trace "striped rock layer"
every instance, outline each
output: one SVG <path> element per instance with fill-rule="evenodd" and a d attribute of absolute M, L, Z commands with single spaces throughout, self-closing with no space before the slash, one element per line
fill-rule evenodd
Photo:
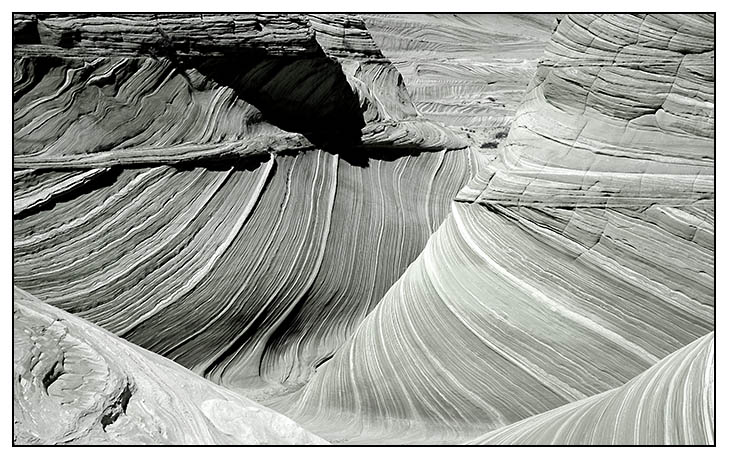
<path fill-rule="evenodd" d="M 685 379 L 685 365 L 664 366 L 662 359 L 714 329 L 713 15 L 569 15 L 561 19 L 536 67 L 536 61 L 553 26 L 551 17 L 277 15 L 16 16 L 14 59 L 14 283 L 34 296 L 279 411 L 328 441 L 342 443 L 448 443 L 481 440 L 539 414 L 566 414 L 564 428 L 532 440 L 532 431 L 517 439 L 528 442 L 581 443 L 583 432 L 596 442 L 710 443 L 711 420 L 699 406 L 713 382 L 699 379 L 701 357 Z M 636 437 L 603 434 L 601 418 L 585 414 L 583 431 L 571 429 L 572 404 L 597 400 L 596 411 L 637 397 L 644 385 L 625 384 L 640 375 L 669 382 L 666 399 L 680 383 L 684 397 L 670 406 L 687 417 L 667 419 L 662 438 L 656 420 L 643 430 L 642 415 L 609 409 Z M 702 416 L 702 428 L 687 434 L 681 424 Z M 40 406 L 34 400 L 20 407 L 29 418 Z M 48 443 L 65 439 L 51 432 Z"/>
<path fill-rule="evenodd" d="M 45 301 L 91 321 L 139 345 L 170 358 L 206 376 L 232 386 L 258 386 L 260 377 L 272 385 L 304 381 L 322 360 L 328 359 L 418 254 L 446 214 L 449 202 L 477 162 L 467 151 L 428 153 L 385 160 L 370 159 L 367 166 L 355 165 L 322 150 L 310 150 L 257 163 L 241 163 L 217 170 L 201 167 L 183 170 L 167 166 L 114 170 L 104 173 L 94 188 L 15 222 L 15 283 Z M 66 172 L 48 172 L 31 176 L 52 185 Z"/>
<path fill-rule="evenodd" d="M 49 16 L 15 17 L 14 77 L 14 167 L 19 168 L 64 168 L 156 163 L 167 164 L 193 160 L 238 158 L 309 147 L 313 145 L 406 148 L 436 151 L 467 146 L 465 140 L 443 127 L 420 116 L 412 104 L 395 67 L 377 49 L 361 20 L 351 16 L 251 15 L 212 15 L 110 16 Z M 347 33 L 346 46 L 339 43 Z"/>
<path fill-rule="evenodd" d="M 169 360 L 129 343 L 94 325 L 42 302 L 25 291 L 15 288 L 13 313 L 14 329 L 13 397 L 14 405 L 14 442 L 22 444 L 326 444 L 322 439 L 304 430 L 291 420 L 235 393 L 211 383 Z"/>
<path fill-rule="evenodd" d="M 416 108 L 428 118 L 442 122 L 447 125 L 463 127 L 466 133 L 475 137 L 488 133 L 492 135 L 507 132 L 513 116 L 553 30 L 556 20 L 553 15 L 475 14 L 446 15 L 442 14 L 375 14 L 362 16 L 374 40 L 402 74 Z M 498 138 L 483 141 L 498 141 Z"/>
<path fill-rule="evenodd" d="M 414 109 L 397 71 L 378 50 L 360 19 L 349 15 L 308 16 L 205 16 L 61 17 L 16 17 L 15 77 L 14 282 L 45 301 L 91 321 L 135 343 L 174 360 L 201 375 L 260 399 L 300 386 L 340 346 L 420 251 L 446 214 L 449 202 L 483 162 L 477 154 L 447 128 L 425 119 Z M 356 137 L 347 131 L 356 119 Z M 53 42 L 57 34 L 74 40 Z M 179 442 L 194 443 L 210 441 L 190 438 Z"/>
<path fill-rule="evenodd" d="M 713 208 L 714 154 L 714 17 L 702 15 L 572 15 L 564 18 L 552 37 L 500 151 L 500 158 L 459 194 L 459 201 L 540 207 L 646 207 L 656 204 Z"/>
<path fill-rule="evenodd" d="M 673 353 L 621 387 L 553 410 L 524 420 L 476 439 L 472 443 L 479 444 L 644 445 L 684 445 L 711 444 L 715 443 L 714 420 L 714 333 L 712 332 Z"/>
<path fill-rule="evenodd" d="M 300 391 L 273 404 L 327 439 L 343 442 L 451 442 L 468 438 L 615 388 L 641 373 L 672 352 L 713 331 L 714 325 L 713 67 L 712 16 L 600 16 L 578 15 L 564 17 L 554 34 L 496 161 L 490 163 L 459 193 L 449 215 L 424 250 L 335 356 Z M 657 109 L 633 121 L 630 112 L 650 105 Z M 710 437 L 695 437 L 684 442 L 710 443 Z"/>

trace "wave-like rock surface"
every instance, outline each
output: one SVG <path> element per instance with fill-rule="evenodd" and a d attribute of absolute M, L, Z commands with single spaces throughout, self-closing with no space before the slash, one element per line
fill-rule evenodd
<path fill-rule="evenodd" d="M 514 205 L 576 207 L 646 207 L 656 204 L 713 208 L 714 186 L 714 17 L 701 15 L 648 15 L 644 17 L 628 15 L 571 15 L 563 19 L 546 48 L 544 57 L 516 115 L 508 137 L 502 146 L 499 161 L 494 163 L 472 184 L 459 194 L 459 200 Z"/>
<path fill-rule="evenodd" d="M 713 111 L 713 54 L 709 37 L 711 17 L 576 16 L 565 17 L 556 31 L 497 161 L 489 164 L 462 190 L 449 215 L 421 254 L 363 322 L 348 343 L 298 392 L 275 405 L 315 431 L 343 441 L 453 441 L 481 428 L 482 433 L 620 386 L 680 347 L 712 331 L 714 324 Z M 654 101 L 657 88 L 664 88 L 661 101 L 682 101 L 671 109 L 676 124 L 632 124 L 607 108 L 640 106 Z M 597 126 L 583 134 L 585 145 L 574 145 L 568 134 L 578 124 Z M 576 78 L 591 73 L 617 76 L 608 80 Z M 609 128 L 620 124 L 624 138 Z M 678 24 L 694 24 L 689 34 Z M 621 33 L 623 29 L 637 30 L 632 36 Z M 594 51 L 606 46 L 613 54 Z M 691 61 L 694 71 L 681 67 Z M 555 49 L 569 57 L 557 58 Z"/>
<path fill-rule="evenodd" d="M 621 387 L 524 420 L 473 440 L 472 444 L 609 445 L 710 445 L 715 443 L 714 420 L 714 333 L 712 332 L 666 357 L 646 371 Z"/>
<path fill-rule="evenodd" d="M 713 264 L 713 235 L 707 235 L 706 248 L 683 241 L 673 228 L 688 228 L 685 215 L 671 216 L 670 222 L 643 222 L 641 214 L 575 214 L 563 210 L 564 221 L 579 235 L 594 232 L 595 244 L 589 249 L 555 230 L 541 225 L 544 214 L 534 211 L 454 203 L 452 213 L 429 241 L 425 249 L 360 326 L 353 337 L 298 395 L 275 405 L 316 432 L 343 436 L 339 439 L 411 441 L 442 440 L 451 442 L 479 429 L 484 432 L 610 389 L 629 380 L 674 350 L 713 329 Z M 343 422 L 354 416 L 359 421 L 342 431 Z"/>
<path fill-rule="evenodd" d="M 15 168 L 47 168 L 98 167 L 119 164 L 175 163 L 199 159 L 236 158 L 324 145 L 339 146 L 416 148 L 435 151 L 466 146 L 465 140 L 442 126 L 418 115 L 394 66 L 377 49 L 362 21 L 349 16 L 251 15 L 224 16 L 210 15 L 112 16 L 64 16 L 16 17 L 14 63 Z M 337 43 L 349 33 L 345 46 Z"/>
<path fill-rule="evenodd" d="M 429 236 L 447 214 L 448 204 L 478 162 L 468 150 L 369 160 L 367 166 L 354 164 L 319 149 L 293 155 L 272 157 L 264 163 L 244 163 L 218 170 L 199 167 L 184 170 L 167 166 L 106 171 L 96 187 L 15 222 L 15 283 L 45 301 L 78 315 L 218 381 L 233 386 L 257 386 L 259 376 L 271 384 L 304 381 L 320 362 L 330 357 L 423 248 Z M 47 173 L 37 179 L 55 184 L 69 173 Z"/>
<path fill-rule="evenodd" d="M 257 15 L 67 16 L 16 16 L 15 78 L 16 168 L 23 168 L 15 174 L 15 282 L 51 304 L 75 313 L 228 386 L 250 388 L 300 384 L 333 353 L 415 258 L 447 213 L 448 203 L 482 162 L 462 139 L 443 126 L 423 118 L 413 106 L 398 71 L 379 51 L 361 19 L 351 15 Z"/>
<path fill-rule="evenodd" d="M 552 16 L 247 15 L 52 15 L 14 17 L 14 283 L 37 298 L 149 350 L 148 358 L 166 370 L 167 358 L 212 381 L 204 392 L 223 391 L 214 382 L 271 407 L 327 441 L 342 443 L 554 442 L 711 443 L 709 354 L 714 326 L 714 16 L 701 15 L 567 15 L 556 26 Z M 16 392 L 15 402 L 28 417 L 15 435 L 27 442 L 117 442 L 94 420 L 69 415 L 65 434 L 32 435 L 37 411 L 74 410 L 79 403 L 59 407 L 36 391 Z M 211 411 L 223 419 L 193 418 L 206 429 L 189 442 L 230 442 L 248 426 L 228 407 L 228 403 L 176 402 L 163 417 Z M 112 401 L 112 424 L 141 437 Z M 16 297 L 55 318 L 48 307 L 18 290 Z M 670 407 L 643 424 L 661 397 L 671 397 Z M 621 425 L 611 438 L 595 410 Z M 123 367 L 119 379 L 154 370 Z M 191 428 L 175 424 L 173 441 Z M 173 384 L 171 400 L 187 396 Z M 630 412 L 613 406 L 636 401 Z M 541 429 L 552 419 L 562 428 Z M 679 421 L 668 410 L 687 415 Z"/>
<path fill-rule="evenodd" d="M 286 417 L 204 379 L 175 363 L 127 342 L 96 326 L 42 302 L 22 290 L 14 288 L 14 348 L 13 387 L 14 397 L 14 442 L 21 444 L 326 444 L 322 439 L 306 431 Z"/>

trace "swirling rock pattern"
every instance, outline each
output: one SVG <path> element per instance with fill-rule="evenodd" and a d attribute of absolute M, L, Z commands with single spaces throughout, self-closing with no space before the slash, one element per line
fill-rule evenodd
<path fill-rule="evenodd" d="M 447 211 L 448 203 L 482 162 L 471 149 L 446 150 L 467 144 L 445 127 L 422 118 L 412 105 L 397 70 L 376 47 L 361 19 L 350 15 L 302 16 L 128 16 L 58 17 L 16 17 L 17 27 L 38 31 L 39 37 L 22 38 L 15 51 L 16 167 L 33 167 L 16 173 L 15 211 L 26 218 L 16 224 L 15 281 L 46 301 L 91 320 L 135 342 L 174 359 L 212 379 L 238 388 L 300 383 L 339 346 L 420 251 Z M 341 136 L 336 127 L 348 129 L 354 116 L 364 125 L 356 140 Z M 401 209 L 421 195 L 427 196 L 406 213 Z M 71 42 L 54 43 L 55 36 L 72 36 Z M 314 143 L 333 146 L 334 152 L 314 148 Z M 271 38 L 270 50 L 260 43 Z M 215 307 L 201 310 L 199 302 Z"/>
<path fill-rule="evenodd" d="M 165 166 L 109 172 L 105 185 L 17 222 L 15 250 L 15 282 L 46 301 L 92 321 L 144 347 L 174 359 L 208 377 L 231 386 L 257 386 L 247 380 L 262 377 L 272 384 L 303 381 L 322 360 L 329 358 L 422 249 L 426 241 L 448 212 L 448 203 L 476 163 L 467 151 L 404 156 L 386 161 L 371 159 L 367 167 L 350 163 L 324 151 L 316 150 L 216 171 L 205 168 L 181 170 Z"/>
<path fill-rule="evenodd" d="M 712 331 L 714 324 L 713 85 L 710 17 L 577 16 L 564 18 L 555 32 L 496 161 L 489 163 L 458 195 L 452 211 L 421 254 L 363 322 L 346 345 L 297 393 L 274 404 L 307 426 L 334 439 L 353 442 L 455 441 L 478 429 L 485 432 L 619 386 L 680 347 Z M 621 119 L 616 107 L 641 106 L 646 99 L 674 100 L 679 93 L 682 103 L 672 108 L 675 124 L 646 126 Z M 681 71 L 682 55 L 692 53 L 696 72 Z M 608 80 L 576 78 L 601 73 L 625 76 Z M 567 136 L 575 126 L 592 126 L 577 138 Z M 627 37 L 618 32 L 635 24 L 646 24 Z M 697 24 L 687 36 L 680 24 Z M 605 52 L 597 52 L 617 40 L 623 40 Z M 614 136 L 617 124 L 626 137 Z M 661 80 L 675 83 L 660 87 Z"/>
<path fill-rule="evenodd" d="M 651 230 L 655 223 L 642 222 L 640 214 L 578 215 L 572 218 L 576 233 L 598 232 L 596 244 L 589 250 L 553 229 L 540 226 L 543 215 L 535 212 L 454 203 L 451 214 L 429 241 L 425 249 L 360 326 L 351 339 L 297 395 L 274 405 L 316 432 L 364 442 L 381 439 L 452 442 L 479 430 L 484 432 L 619 386 L 669 353 L 713 329 L 713 280 L 707 275 L 713 271 L 713 251 L 686 243 L 680 249 L 680 237 L 667 230 Z M 655 253 L 672 259 L 678 252 L 687 258 L 671 272 L 655 261 Z M 341 425 L 354 414 L 357 420 L 342 431 Z M 660 250 L 646 241 L 667 241 Z"/>
<path fill-rule="evenodd" d="M 36 28 L 35 38 L 16 38 L 14 72 L 15 168 L 59 168 L 181 162 L 199 159 L 237 158 L 322 145 L 405 147 L 437 151 L 466 147 L 466 141 L 443 126 L 418 116 L 394 66 L 378 52 L 362 21 L 282 15 L 261 17 L 257 15 L 128 17 L 105 16 L 77 17 L 55 16 L 15 19 Z M 358 31 L 351 52 L 343 52 L 332 35 L 346 29 Z"/>
<path fill-rule="evenodd" d="M 322 439 L 304 430 L 291 420 L 204 379 L 162 357 L 124 341 L 96 326 L 44 303 L 16 287 L 14 294 L 14 366 L 13 370 L 14 412 L 14 441 L 23 444 L 326 444 Z"/>
<path fill-rule="evenodd" d="M 459 194 L 459 199 L 478 202 L 536 206 L 646 207 L 655 204 L 713 207 L 714 153 L 714 16 L 648 15 L 644 17 L 625 15 L 575 15 L 564 18 L 545 50 L 545 55 L 517 113 L 500 155 L 500 161 L 494 163 L 476 180 Z"/>
<path fill-rule="evenodd" d="M 16 442 L 286 443 L 319 441 L 287 418 L 328 441 L 340 443 L 713 443 L 713 423 L 714 235 L 714 17 L 705 15 L 430 16 L 412 15 L 19 15 L 14 18 L 14 281 L 16 290 L 16 339 L 25 358 L 16 363 Z M 74 371 L 91 386 L 62 387 L 66 336 L 87 344 L 99 366 Z M 93 335 L 144 356 L 144 369 L 113 361 Z M 161 408 L 127 409 L 146 391 Z M 37 423 L 39 410 L 65 420 L 58 428 Z M 98 387 L 94 372 L 111 368 L 110 385 Z M 51 397 L 62 390 L 76 402 L 66 405 Z M 170 383 L 160 378 L 170 367 L 181 377 Z M 193 412 L 189 427 L 174 419 Z M 262 409 L 230 389 L 277 411 Z M 146 434 L 151 423 L 164 429 Z"/>

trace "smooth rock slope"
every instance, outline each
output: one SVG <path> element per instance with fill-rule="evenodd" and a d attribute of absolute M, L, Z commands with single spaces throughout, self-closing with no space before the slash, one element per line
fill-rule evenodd
<path fill-rule="evenodd" d="M 709 445 L 715 443 L 714 418 L 714 333 L 712 332 L 673 353 L 621 387 L 553 410 L 524 420 L 476 439 L 472 443 L 479 444 L 644 445 Z"/>

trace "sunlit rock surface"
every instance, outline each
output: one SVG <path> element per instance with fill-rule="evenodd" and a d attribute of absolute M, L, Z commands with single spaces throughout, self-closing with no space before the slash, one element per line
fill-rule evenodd
<path fill-rule="evenodd" d="M 552 39 L 497 160 L 487 165 L 459 194 L 450 214 L 421 254 L 363 322 L 348 342 L 300 392 L 275 405 L 316 431 L 350 442 L 452 441 L 480 429 L 484 432 L 620 386 L 675 350 L 712 331 L 714 324 L 713 57 L 705 30 L 711 30 L 711 17 L 648 17 L 636 23 L 653 24 L 626 38 L 620 31 L 636 20 L 622 16 L 563 18 Z M 700 88 L 673 111 L 684 128 L 678 133 L 675 124 L 637 127 L 614 114 L 602 114 L 603 99 L 619 104 L 618 96 L 633 95 L 621 104 L 641 106 L 656 97 L 653 81 L 675 80 L 675 84 L 662 87 L 667 101 L 686 87 Z M 625 74 L 632 87 L 605 83 L 614 96 L 608 96 L 594 77 L 584 90 L 573 76 L 592 73 Z M 564 131 L 575 123 L 599 125 L 584 142 L 596 142 L 591 148 L 575 146 Z M 683 53 L 697 52 L 696 72 L 680 73 L 681 53 L 671 51 L 678 42 Z M 588 46 L 622 40 L 607 61 Z M 544 142 L 536 142 L 529 120 L 541 128 Z M 550 93 L 543 89 L 560 83 L 574 89 Z M 627 138 L 612 136 L 612 125 L 622 125 Z M 555 57 L 555 50 L 573 49 L 568 59 Z M 681 24 L 696 24 L 691 35 L 684 34 Z M 629 66 L 618 57 L 632 52 Z M 651 140 L 651 151 L 635 152 Z M 575 24 L 594 24 L 594 33 Z M 357 419 L 342 430 L 343 420 Z M 564 103 L 554 109 L 553 98 Z M 637 140 L 628 146 L 627 135 Z M 649 79 L 644 66 L 654 73 Z"/>
<path fill-rule="evenodd" d="M 19 16 L 14 17 L 14 284 L 38 298 L 31 305 L 47 303 L 106 329 L 105 336 L 136 351 L 111 333 L 146 349 L 155 366 L 171 366 L 165 357 L 209 380 L 181 376 L 227 395 L 230 389 L 291 418 L 311 433 L 334 443 L 458 443 L 474 441 L 526 443 L 713 443 L 712 380 L 697 376 L 708 367 L 714 327 L 714 16 L 693 15 L 492 15 L 247 15 Z M 178 439 L 195 428 L 178 426 L 171 438 L 135 438 L 140 419 L 127 418 L 129 432 L 118 438 L 73 424 L 44 438 L 29 434 L 38 411 L 60 410 L 54 400 L 15 394 L 27 427 L 15 432 L 21 442 L 123 442 L 248 443 L 248 428 L 227 402 L 179 401 L 165 413 L 173 421 L 179 411 L 220 415 L 192 438 Z M 571 416 L 610 407 L 626 400 L 655 417 L 641 426 L 643 413 L 612 411 L 625 431 L 605 432 L 602 419 L 575 430 Z M 654 411 L 660 392 L 649 390 L 660 383 L 680 419 Z M 563 421 L 564 430 L 547 429 L 541 415 Z"/>
<path fill-rule="evenodd" d="M 713 209 L 714 148 L 714 16 L 650 15 L 642 18 L 628 15 L 575 15 L 564 18 L 545 50 L 544 56 L 517 112 L 508 137 L 503 143 L 499 159 L 458 195 L 460 200 L 494 204 L 564 207 L 647 207 L 652 205 L 693 206 Z"/>
<path fill-rule="evenodd" d="M 713 302 L 711 278 L 701 288 L 702 273 L 713 272 L 713 252 L 699 246 L 680 249 L 680 237 L 665 230 L 655 230 L 647 241 L 619 229 L 634 228 L 639 235 L 656 224 L 642 223 L 639 215 L 618 218 L 591 251 L 548 228 L 540 228 L 536 211 L 531 221 L 508 210 L 456 203 L 450 216 L 428 242 L 427 247 L 360 326 L 351 340 L 318 372 L 301 393 L 275 405 L 316 432 L 362 436 L 366 442 L 391 438 L 392 442 L 434 440 L 452 441 L 480 429 L 484 432 L 610 389 L 629 380 L 674 350 L 713 329 Z M 676 245 L 653 249 L 664 257 L 683 257 L 684 270 L 665 271 L 665 266 L 651 267 L 653 238 L 676 240 Z M 342 431 L 341 424 L 355 413 L 358 421 Z M 642 254 L 630 244 L 647 247 Z M 695 290 L 692 298 L 681 292 Z"/>
<path fill-rule="evenodd" d="M 588 445 L 592 444 L 609 445 L 709 445 L 715 443 L 714 422 L 714 333 L 712 332 L 673 353 L 621 387 L 553 410 L 524 420 L 474 440 L 474 444 L 533 444 Z"/>
<path fill-rule="evenodd" d="M 304 430 L 293 421 L 285 417 L 202 378 L 169 360 L 129 343 L 94 325 L 46 304 L 16 287 L 14 291 L 13 319 L 14 323 L 13 362 L 14 442 L 21 444 L 326 444 L 322 439 Z"/>
<path fill-rule="evenodd" d="M 416 108 L 430 119 L 441 121 L 446 125 L 464 127 L 471 136 L 484 136 L 482 143 L 495 141 L 486 136 L 507 132 L 512 118 L 556 24 L 556 16 L 531 14 L 420 14 L 368 15 L 364 14 L 363 18 L 377 44 L 402 74 Z"/>

